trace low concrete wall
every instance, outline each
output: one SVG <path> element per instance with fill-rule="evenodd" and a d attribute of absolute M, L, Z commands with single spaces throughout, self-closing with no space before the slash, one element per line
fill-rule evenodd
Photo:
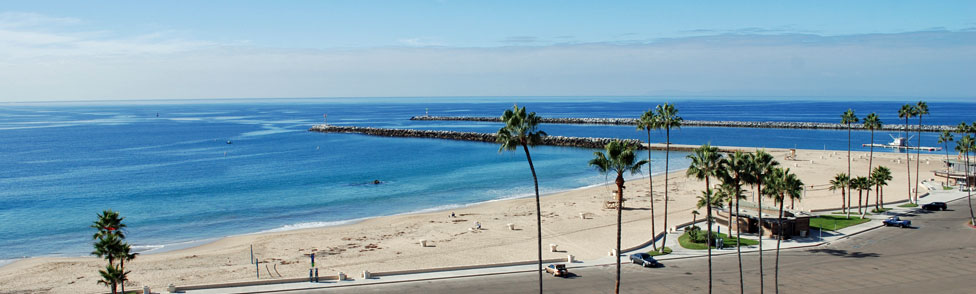
<path fill-rule="evenodd" d="M 306 282 L 310 281 L 308 277 L 304 277 L 300 278 L 288 278 L 274 279 L 251 281 L 235 282 L 199 285 L 179 286 L 175 287 L 177 292 L 183 292 L 191 290 L 210 289 L 221 288 L 266 285 L 289 283 Z M 338 280 L 338 276 L 320 276 L 319 281 L 334 281 Z"/>
<path fill-rule="evenodd" d="M 726 127 L 747 128 L 774 128 L 797 129 L 841 129 L 845 130 L 849 127 L 845 124 L 835 123 L 803 122 L 772 122 L 750 121 L 718 121 L 684 120 L 682 126 Z M 539 119 L 543 123 L 574 124 L 630 125 L 637 125 L 637 119 L 633 118 L 543 118 Z M 500 117 L 475 117 L 453 116 L 413 116 L 410 120 L 456 121 L 500 122 Z M 922 125 L 922 132 L 940 132 L 944 130 L 954 130 L 956 126 L 940 125 Z M 904 131 L 904 125 L 883 125 L 879 130 L 886 131 Z M 861 124 L 852 124 L 849 128 L 857 130 L 865 129 Z M 918 131 L 918 125 L 909 125 L 908 131 Z"/>

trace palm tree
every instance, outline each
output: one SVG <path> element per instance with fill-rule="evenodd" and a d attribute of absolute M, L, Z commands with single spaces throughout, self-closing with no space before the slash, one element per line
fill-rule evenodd
<path fill-rule="evenodd" d="M 768 177 L 779 164 L 773 156 L 763 150 L 758 150 L 754 153 L 749 154 L 750 169 L 751 175 L 746 178 L 747 182 L 756 185 L 757 189 L 756 194 L 759 195 L 758 199 L 759 237 L 759 254 L 760 276 L 760 293 L 764 293 L 764 272 L 763 265 L 762 242 L 763 228 L 762 205 L 762 187 L 766 177 Z"/>
<path fill-rule="evenodd" d="M 916 110 L 914 106 L 910 104 L 906 104 L 901 107 L 898 113 L 899 118 L 905 118 L 905 129 L 904 127 L 905 136 L 904 138 L 907 143 L 908 137 L 907 133 L 908 131 L 908 120 L 916 115 Z M 908 197 L 909 203 L 915 203 L 912 201 L 911 188 L 911 180 L 910 159 L 909 152 L 905 151 L 906 159 L 907 178 L 906 182 L 908 183 Z"/>
<path fill-rule="evenodd" d="M 116 252 L 114 252 L 115 258 L 119 259 L 119 270 L 124 271 L 126 261 L 130 261 L 134 259 L 138 253 L 131 252 L 131 248 L 129 244 L 123 242 L 120 247 L 118 247 Z M 124 281 L 119 283 L 122 293 L 125 293 L 125 285 Z"/>
<path fill-rule="evenodd" d="M 693 216 L 692 226 L 696 226 L 694 225 L 697 221 L 697 216 L 701 214 L 696 210 L 692 210 L 691 213 Z"/>
<path fill-rule="evenodd" d="M 789 169 L 776 169 L 776 173 L 770 178 L 774 189 L 771 190 L 779 193 L 773 193 L 774 201 L 779 204 L 779 211 L 777 247 L 775 263 L 775 278 L 774 282 L 776 291 L 778 294 L 778 286 L 779 260 L 781 245 L 781 241 L 784 237 L 782 221 L 783 217 L 785 198 L 788 197 L 793 201 L 801 198 L 803 187 L 803 183 L 795 174 L 790 173 Z"/>
<path fill-rule="evenodd" d="M 848 220 L 849 218 L 849 210 L 847 204 L 845 203 L 846 197 L 845 189 L 848 187 L 850 180 L 846 173 L 838 173 L 830 182 L 829 190 L 832 191 L 840 190 L 842 194 L 842 209 L 848 211 Z"/>
<path fill-rule="evenodd" d="M 114 262 L 119 252 L 123 246 L 123 243 L 121 238 L 114 234 L 108 234 L 103 237 L 99 238 L 93 245 L 94 249 L 90 254 L 98 257 L 107 259 L 110 265 L 114 266 Z"/>
<path fill-rule="evenodd" d="M 922 117 L 924 115 L 929 115 L 929 110 L 927 104 L 923 101 L 919 101 L 915 106 L 915 113 L 918 117 L 918 126 L 917 133 L 918 147 L 922 146 L 921 145 L 921 139 Z M 916 181 L 915 185 L 916 189 L 914 194 L 915 202 L 918 203 L 919 178 L 920 152 L 921 149 L 916 149 Z"/>
<path fill-rule="evenodd" d="M 884 186 L 888 185 L 888 181 L 892 180 L 891 170 L 884 166 L 878 166 L 872 174 L 876 177 L 874 179 L 877 189 L 878 187 L 878 196 L 880 196 L 880 208 L 884 209 L 884 203 L 883 192 Z M 878 201 L 876 199 L 876 206 L 878 205 Z"/>
<path fill-rule="evenodd" d="M 543 293 L 542 251 L 541 208 L 537 175 L 534 167 L 528 147 L 541 143 L 543 137 L 547 135 L 544 131 L 538 130 L 538 126 L 540 119 L 535 112 L 527 113 L 525 107 L 519 108 L 516 104 L 512 109 L 506 110 L 501 117 L 501 121 L 506 124 L 497 133 L 497 142 L 502 143 L 499 152 L 504 150 L 515 151 L 520 145 L 524 151 L 532 174 L 535 191 L 535 198 L 537 222 L 538 264 L 539 292 Z"/>
<path fill-rule="evenodd" d="M 969 179 L 970 169 L 969 171 L 970 158 L 969 153 L 976 151 L 976 142 L 971 136 L 967 134 L 957 141 L 956 151 L 964 153 L 966 165 L 964 171 L 965 176 L 967 180 L 967 186 L 969 186 Z M 971 224 L 976 224 L 976 215 L 974 215 L 973 207 L 972 202 L 972 187 L 967 189 L 968 202 L 971 215 Z"/>
<path fill-rule="evenodd" d="M 841 119 L 842 117 L 841 123 L 847 125 L 848 129 L 848 157 L 847 155 L 848 170 L 847 174 L 852 176 L 851 169 L 851 124 L 858 122 L 858 119 L 853 110 L 854 109 L 849 109 L 841 115 Z M 850 187 L 848 187 L 848 194 L 850 194 Z"/>
<path fill-rule="evenodd" d="M 952 132 L 947 130 L 943 130 L 938 139 L 938 143 L 943 143 L 945 148 L 946 156 L 946 181 L 945 185 L 948 186 L 949 176 L 949 154 L 948 143 L 954 140 Z"/>
<path fill-rule="evenodd" d="M 875 129 L 880 129 L 882 126 L 882 122 L 876 113 L 872 113 L 864 118 L 863 127 L 870 130 L 871 135 L 869 159 L 868 178 L 870 179 L 872 178 L 873 164 L 873 150 L 874 142 L 873 137 Z M 866 197 L 868 200 L 870 197 L 870 189 L 868 189 Z"/>
<path fill-rule="evenodd" d="M 673 128 L 680 128 L 683 119 L 677 115 L 678 111 L 673 104 L 665 103 L 665 104 L 656 106 L 655 113 L 659 127 L 665 129 L 666 135 L 665 177 L 664 195 L 664 227 L 666 231 L 668 227 L 669 185 L 669 163 L 670 141 L 670 130 Z M 666 245 L 667 234 L 665 234 L 661 243 Z"/>
<path fill-rule="evenodd" d="M 117 267 L 108 264 L 104 270 L 98 270 L 102 278 L 96 284 L 103 284 L 111 288 L 113 294 L 117 294 L 117 285 L 122 284 L 127 281 L 127 275 L 129 272 L 123 270 Z"/>
<path fill-rule="evenodd" d="M 686 175 L 690 177 L 694 177 L 700 180 L 704 179 L 706 188 L 706 197 L 712 195 L 710 184 L 710 177 L 717 176 L 721 156 L 718 152 L 718 149 L 706 143 L 700 147 L 695 149 L 692 154 L 687 156 L 692 162 L 687 170 Z M 711 222 L 707 221 L 707 226 L 708 262 L 708 277 L 709 275 L 708 293 L 712 292 L 712 275 L 711 246 L 712 242 L 711 237 L 712 229 Z M 711 221 L 712 217 L 711 207 L 709 204 L 706 208 L 706 219 Z M 710 203 L 710 201 L 705 202 Z"/>
<path fill-rule="evenodd" d="M 654 113 L 654 111 L 650 109 L 643 113 L 638 121 L 637 128 L 639 130 L 644 130 L 647 132 L 648 156 L 648 161 L 650 161 L 651 155 L 651 150 L 650 146 L 651 142 L 650 135 L 650 130 L 660 128 L 660 124 L 657 119 L 657 117 Z M 648 163 L 649 189 L 648 193 L 650 201 L 651 217 L 651 239 L 656 238 L 655 213 L 653 191 L 653 176 L 652 165 Z M 653 250 L 657 251 L 658 249 L 655 242 L 651 242 Z"/>
<path fill-rule="evenodd" d="M 649 162 L 646 160 L 638 160 L 634 152 L 636 147 L 618 140 L 614 140 L 604 146 L 606 153 L 599 151 L 594 152 L 594 158 L 589 161 L 589 165 L 594 167 L 602 173 L 606 174 L 612 172 L 616 173 L 616 177 L 615 182 L 617 186 L 617 221 L 616 266 L 616 276 L 615 293 L 619 293 L 620 279 L 621 226 L 622 222 L 623 191 L 625 182 L 623 176 L 624 172 L 629 172 L 632 174 L 640 173 L 643 165 Z"/>
<path fill-rule="evenodd" d="M 748 155 L 736 149 L 734 153 L 723 159 L 720 163 L 720 178 L 724 184 L 731 187 L 729 200 L 731 209 L 731 200 L 735 199 L 735 225 L 732 224 L 732 212 L 730 208 L 729 226 L 731 234 L 731 228 L 735 227 L 736 233 L 736 245 L 740 279 L 740 293 L 744 293 L 744 279 L 741 258 L 741 247 L 739 243 L 739 238 L 741 237 L 739 225 L 739 201 L 745 197 L 742 193 L 742 187 L 751 175 L 751 166 Z"/>
<path fill-rule="evenodd" d="M 122 221 L 123 219 L 118 212 L 110 210 L 105 210 L 101 213 L 97 215 L 97 219 L 90 227 L 96 229 L 96 232 L 91 239 L 98 239 L 106 235 L 111 234 L 115 235 L 120 238 L 125 238 L 124 234 L 121 230 L 127 226 Z"/>

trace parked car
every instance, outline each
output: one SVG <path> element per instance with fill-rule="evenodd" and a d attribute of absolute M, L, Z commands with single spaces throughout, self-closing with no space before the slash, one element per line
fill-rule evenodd
<path fill-rule="evenodd" d="M 943 211 L 947 210 L 947 204 L 943 202 L 931 202 L 931 203 L 923 205 L 922 204 L 922 209 L 927 210 L 934 210 L 932 211 L 941 210 Z"/>
<path fill-rule="evenodd" d="M 664 265 L 654 259 L 649 253 L 637 253 L 630 255 L 630 259 L 633 263 L 642 265 L 644 267 L 659 267 Z"/>
<path fill-rule="evenodd" d="M 903 220 L 901 219 L 897 216 L 893 216 L 883 221 L 883 225 L 886 226 L 896 226 L 904 228 L 906 227 L 910 227 L 911 225 L 911 221 L 909 220 Z"/>
<path fill-rule="evenodd" d="M 564 277 L 569 273 L 567 269 L 566 268 L 565 264 L 549 264 L 545 269 L 546 273 L 550 273 L 554 276 L 560 277 Z"/>

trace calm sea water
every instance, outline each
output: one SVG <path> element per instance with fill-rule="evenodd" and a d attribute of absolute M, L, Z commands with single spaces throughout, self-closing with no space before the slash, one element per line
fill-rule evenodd
<path fill-rule="evenodd" d="M 410 121 L 408 117 L 428 112 L 432 115 L 496 116 L 516 102 L 546 117 L 634 117 L 663 100 L 651 98 L 573 99 L 567 102 L 560 99 L 389 98 L 364 99 L 239 100 L 235 101 L 0 104 L 0 259 L 52 255 L 86 255 L 90 250 L 91 223 L 99 211 L 110 208 L 121 212 L 128 225 L 128 240 L 140 250 L 163 248 L 230 235 L 341 224 L 365 218 L 411 212 L 441 210 L 480 202 L 532 195 L 530 174 L 522 152 L 498 152 L 498 145 L 484 143 L 312 133 L 305 131 L 327 113 L 330 124 L 402 128 L 494 132 L 501 126 L 495 123 Z M 853 107 L 860 117 L 877 111 L 886 124 L 905 123 L 895 113 L 903 102 L 676 100 L 681 116 L 691 120 L 799 121 L 836 122 L 843 111 Z M 673 143 L 844 150 L 847 146 L 846 131 L 713 128 L 689 127 L 672 131 Z M 532 150 L 543 194 L 606 183 L 608 179 L 585 165 L 594 150 L 556 147 L 537 147 Z M 610 137 L 646 139 L 646 134 L 628 126 L 542 125 L 550 135 Z M 956 124 L 960 121 L 972 121 L 976 103 L 931 102 L 926 124 Z M 683 152 L 672 152 L 672 169 L 682 169 L 688 164 Z M 870 139 L 868 131 L 853 133 L 856 151 Z M 663 172 L 663 152 L 654 153 L 653 172 Z M 935 134 L 922 134 L 922 146 L 937 146 Z M 888 143 L 888 132 L 876 132 L 875 142 Z M 663 132 L 653 132 L 652 141 L 663 142 Z"/>

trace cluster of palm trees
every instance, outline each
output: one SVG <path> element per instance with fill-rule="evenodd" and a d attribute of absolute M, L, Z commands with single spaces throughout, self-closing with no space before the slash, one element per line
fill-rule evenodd
<path fill-rule="evenodd" d="M 124 284 L 128 280 L 127 277 L 130 271 L 125 271 L 124 266 L 126 261 L 131 261 L 136 257 L 137 253 L 132 253 L 130 245 L 124 241 L 125 236 L 122 230 L 126 225 L 121 221 L 125 218 L 120 217 L 119 213 L 111 210 L 106 210 L 97 215 L 97 220 L 92 223 L 91 227 L 97 230 L 93 235 L 94 245 L 93 243 L 94 250 L 91 254 L 107 260 L 108 264 L 104 269 L 98 270 L 101 278 L 97 283 L 104 284 L 112 289 L 113 294 L 117 293 L 117 289 L 120 285 L 122 293 L 125 293 Z"/>
<path fill-rule="evenodd" d="M 909 119 L 911 118 L 918 117 L 918 127 L 917 129 L 918 145 L 921 146 L 921 137 L 922 117 L 929 114 L 929 109 L 925 101 L 919 101 L 914 105 L 910 104 L 906 104 L 901 107 L 898 112 L 898 118 L 905 118 L 905 125 L 904 129 L 906 142 L 908 139 L 908 133 Z M 916 170 L 914 198 L 912 194 L 911 167 L 911 160 L 910 153 L 906 151 L 906 165 L 908 189 L 908 199 L 910 203 L 918 204 L 919 167 L 920 162 L 919 157 L 921 149 L 916 149 Z"/>
<path fill-rule="evenodd" d="M 724 203 L 729 203 L 729 212 L 730 228 L 736 228 L 736 243 L 740 281 L 740 291 L 744 294 L 744 275 L 742 266 L 741 247 L 739 243 L 741 232 L 738 228 L 740 201 L 744 199 L 743 186 L 749 184 L 754 186 L 758 196 L 758 208 L 762 209 L 762 199 L 766 197 L 772 198 L 779 207 L 779 222 L 783 219 L 784 205 L 786 200 L 794 201 L 801 200 L 803 192 L 803 182 L 787 169 L 781 168 L 773 156 L 763 150 L 758 150 L 752 153 L 737 151 L 727 155 L 720 153 L 716 147 L 706 144 L 694 150 L 688 158 L 692 160 L 686 175 L 705 181 L 706 186 L 700 204 L 706 207 L 706 218 L 708 254 L 709 293 L 712 287 L 711 247 L 712 243 L 711 208 L 720 206 Z M 762 214 L 758 213 L 759 224 L 760 294 L 764 288 L 764 278 L 762 244 L 763 228 Z M 782 228 L 784 227 L 781 222 L 777 224 L 778 236 L 776 260 L 776 289 L 778 290 L 779 241 L 783 235 Z M 711 186 L 711 178 L 717 179 L 721 183 Z M 731 213 L 734 208 L 735 214 Z"/>
<path fill-rule="evenodd" d="M 962 122 L 956 127 L 956 132 L 961 133 L 961 138 L 957 140 L 955 150 L 964 155 L 965 161 L 964 174 L 966 179 L 968 202 L 971 218 L 971 224 L 976 225 L 976 214 L 974 214 L 972 199 L 972 188 L 973 184 L 970 180 L 970 174 L 974 172 L 970 170 L 970 153 L 976 152 L 976 126 L 976 122 L 969 124 Z"/>
<path fill-rule="evenodd" d="M 747 153 L 737 151 L 725 156 L 714 147 L 707 144 L 695 149 L 689 157 L 692 161 L 686 175 L 705 181 L 706 187 L 701 200 L 706 208 L 709 284 L 709 294 L 712 288 L 711 248 L 712 242 L 712 207 L 729 203 L 730 227 L 738 228 L 739 202 L 744 199 L 743 186 L 748 184 L 753 186 L 758 196 L 757 206 L 761 212 L 763 198 L 770 197 L 779 207 L 779 222 L 783 220 L 784 205 L 786 200 L 794 201 L 801 200 L 804 183 L 788 169 L 781 168 L 773 156 L 763 150 Z M 513 151 L 521 147 L 525 154 L 533 177 L 536 205 L 539 279 L 539 290 L 542 294 L 542 254 L 541 209 L 537 176 L 529 148 L 540 143 L 547 134 L 539 129 L 540 117 L 517 105 L 503 113 L 501 120 L 505 124 L 497 133 L 497 142 L 501 144 L 499 151 Z M 607 144 L 604 151 L 595 152 L 588 164 L 604 174 L 614 174 L 617 191 L 617 234 L 616 253 L 617 259 L 615 293 L 619 293 L 621 232 L 624 180 L 623 173 L 641 173 L 641 168 L 649 163 L 650 147 L 647 160 L 639 160 L 636 154 L 637 146 L 616 140 Z M 860 122 L 850 109 L 842 115 L 842 123 L 849 125 L 848 173 L 839 173 L 831 182 L 830 190 L 841 190 L 843 207 L 850 218 L 852 195 L 849 189 L 856 189 L 859 195 L 858 212 L 863 215 L 869 206 L 870 190 L 875 189 L 875 210 L 883 208 L 884 196 L 883 189 L 892 178 L 890 169 L 884 166 L 873 167 L 873 146 L 870 155 L 868 176 L 850 178 L 850 124 Z M 670 130 L 681 126 L 682 119 L 674 105 L 666 103 L 644 113 L 639 119 L 637 129 L 647 131 L 649 145 L 651 130 L 664 129 L 666 136 L 665 171 L 669 171 Z M 921 115 L 928 114 L 928 109 L 924 101 L 903 107 L 904 117 L 918 117 L 921 127 Z M 760 294 L 764 289 L 764 276 L 762 242 L 764 226 L 763 215 L 758 213 L 759 227 Z M 864 128 L 874 131 L 883 125 L 876 113 L 870 113 L 864 120 Z M 783 224 L 778 223 L 775 281 L 775 288 L 778 293 L 779 253 Z M 737 228 L 736 244 L 739 263 L 740 291 L 744 294 L 744 281 L 742 265 L 741 248 L 738 244 L 740 233 Z M 668 173 L 665 172 L 664 211 L 664 228 L 668 227 Z M 969 145 L 957 142 L 957 150 L 976 151 L 973 138 L 968 135 L 959 141 L 967 141 Z M 655 213 L 652 189 L 650 189 L 652 238 L 656 235 L 654 225 Z M 971 127 L 960 127 L 960 132 L 976 134 L 976 123 Z M 652 249 L 663 251 L 665 247 L 654 244 Z M 719 184 L 712 187 L 711 178 L 719 180 Z M 649 177 L 649 182 L 653 188 L 653 177 Z M 731 210 L 734 201 L 735 218 Z M 666 233 L 662 243 L 666 242 Z"/>

